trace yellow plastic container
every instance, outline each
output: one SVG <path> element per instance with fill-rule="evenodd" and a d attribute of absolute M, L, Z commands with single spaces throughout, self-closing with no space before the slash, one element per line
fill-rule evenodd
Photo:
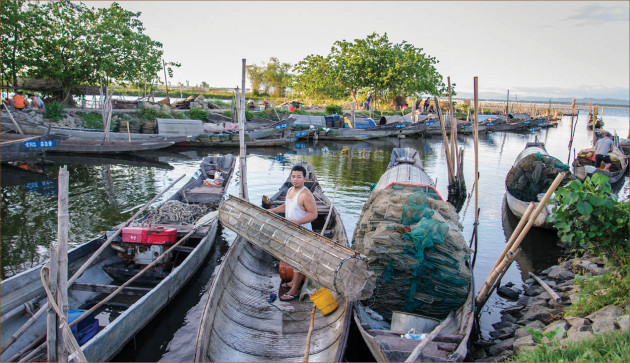
<path fill-rule="evenodd" d="M 323 316 L 327 315 L 331 313 L 337 309 L 338 305 L 333 296 L 330 290 L 322 287 L 309 297 L 310 298 Z"/>

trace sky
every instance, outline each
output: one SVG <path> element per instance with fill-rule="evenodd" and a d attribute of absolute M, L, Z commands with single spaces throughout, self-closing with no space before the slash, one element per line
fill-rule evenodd
<path fill-rule="evenodd" d="M 281 62 L 295 64 L 310 54 L 327 55 L 335 41 L 364 38 L 373 32 L 386 33 L 392 43 L 409 42 L 440 62 L 435 66 L 445 80 L 448 75 L 460 94 L 473 93 L 473 77 L 478 76 L 480 97 L 504 96 L 510 89 L 510 97 L 573 97 L 630 99 L 630 9 L 627 1 L 329 1 L 120 1 L 122 8 L 141 13 L 140 17 L 150 38 L 163 43 L 165 60 L 181 62 L 169 84 L 197 85 L 204 81 L 212 87 L 235 87 L 241 85 L 242 59 L 246 58 L 248 64 L 261 64 L 276 56 Z M 112 2 L 86 2 L 87 6 L 103 7 Z"/>

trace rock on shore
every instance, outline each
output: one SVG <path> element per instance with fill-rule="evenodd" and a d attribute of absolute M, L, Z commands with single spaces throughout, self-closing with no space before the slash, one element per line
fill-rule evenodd
<path fill-rule="evenodd" d="M 617 330 L 629 330 L 630 316 L 624 312 L 623 308 L 616 306 L 607 306 L 583 318 L 578 317 L 564 316 L 567 308 L 573 303 L 577 302 L 578 291 L 575 272 L 579 270 L 593 275 L 600 275 L 606 272 L 603 262 L 581 258 L 567 260 L 558 265 L 553 266 L 539 273 L 538 277 L 550 286 L 561 298 L 561 302 L 556 302 L 546 290 L 533 279 L 528 279 L 524 284 L 522 292 L 507 285 L 501 287 L 502 295 L 511 300 L 519 296 L 516 304 L 501 311 L 501 320 L 493 325 L 494 329 L 490 334 L 491 339 L 477 342 L 471 351 L 469 358 L 475 361 L 503 361 L 519 350 L 532 348 L 535 344 L 528 328 L 544 332 L 558 331 L 554 338 L 562 343 L 579 340 L 601 333 Z M 543 338 L 543 342 L 547 342 L 547 338 Z"/>

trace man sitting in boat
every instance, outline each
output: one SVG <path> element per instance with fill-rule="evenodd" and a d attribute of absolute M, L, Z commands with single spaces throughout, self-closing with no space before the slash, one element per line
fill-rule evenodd
<path fill-rule="evenodd" d="M 595 167 L 599 168 L 603 160 L 605 164 L 604 170 L 608 172 L 612 164 L 612 160 L 608 154 L 613 151 L 613 142 L 611 139 L 612 135 L 608 132 L 606 132 L 603 138 L 599 139 L 596 144 L 597 147 L 595 155 Z"/>
<path fill-rule="evenodd" d="M 279 213 L 285 213 L 285 218 L 310 230 L 312 230 L 311 222 L 317 218 L 317 208 L 315 198 L 308 188 L 305 187 L 306 169 L 300 165 L 295 165 L 291 170 L 291 184 L 294 186 L 288 190 L 285 203 L 277 207 L 269 209 L 270 212 Z M 296 299 L 299 295 L 298 290 L 304 275 L 298 271 L 294 271 L 292 280 L 281 287 L 287 287 L 291 289 L 279 299 L 283 301 L 290 301 Z"/>

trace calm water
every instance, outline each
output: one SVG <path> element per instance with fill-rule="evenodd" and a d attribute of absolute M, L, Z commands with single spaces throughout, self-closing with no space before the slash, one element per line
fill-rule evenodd
<path fill-rule="evenodd" d="M 1 261 L 3 278 L 36 264 L 47 258 L 47 245 L 56 238 L 56 180 L 59 165 L 67 165 L 70 173 L 70 243 L 75 246 L 127 219 L 141 206 L 182 174 L 188 175 L 160 199 L 166 199 L 187 181 L 207 154 L 230 152 L 238 156 L 238 150 L 171 148 L 127 159 L 99 158 L 51 157 L 41 174 L 28 173 L 14 167 L 2 166 L 1 173 L 2 190 L 1 215 L 2 220 Z M 421 152 L 425 169 L 437 182 L 437 188 L 443 196 L 447 195 L 447 175 L 441 137 L 399 140 L 391 139 L 357 143 L 335 143 L 297 144 L 290 149 L 280 148 L 257 150 L 252 148 L 247 154 L 249 198 L 258 204 L 263 195 L 272 195 L 288 175 L 292 165 L 299 161 L 307 161 L 314 165 L 321 185 L 331 199 L 337 186 L 335 204 L 343 218 L 348 235 L 352 235 L 362 207 L 371 185 L 377 181 L 387 166 L 393 147 L 414 147 Z M 479 146 L 479 206 L 480 210 L 479 243 L 475 269 L 475 291 L 479 289 L 503 248 L 517 221 L 504 207 L 504 179 L 518 153 L 535 137 L 546 143 L 548 152 L 563 161 L 567 161 L 570 117 L 565 117 L 558 127 L 524 134 L 496 133 L 481 136 Z M 160 361 L 190 361 L 193 357 L 194 343 L 205 297 L 217 266 L 234 237 L 233 233 L 224 229 L 218 237 L 204 269 L 198 272 L 181 294 L 150 323 L 118 356 L 117 360 Z M 543 269 L 556 262 L 559 255 L 555 233 L 534 228 L 522 244 L 523 251 L 503 279 L 503 284 L 511 280 L 518 286 L 527 279 L 527 272 Z M 511 303 L 494 295 L 482 309 L 480 322 L 483 335 L 487 336 L 493 323 L 499 320 L 499 310 Z M 606 108 L 603 118 L 609 131 L 615 131 L 624 138 L 628 132 L 628 109 Z M 474 152 L 472 136 L 460 137 L 458 143 L 464 150 L 464 174 L 469 194 L 474 180 Z M 459 212 L 465 238 L 470 240 L 474 219 L 474 200 L 467 198 Z M 578 150 L 590 143 L 593 134 L 586 130 L 586 111 L 581 111 L 573 146 Z M 229 189 L 232 194 L 237 194 L 240 178 L 236 174 Z M 626 177 L 619 191 L 622 197 L 628 197 L 628 182 Z M 356 357 L 357 345 L 353 342 L 348 348 L 348 358 Z"/>

